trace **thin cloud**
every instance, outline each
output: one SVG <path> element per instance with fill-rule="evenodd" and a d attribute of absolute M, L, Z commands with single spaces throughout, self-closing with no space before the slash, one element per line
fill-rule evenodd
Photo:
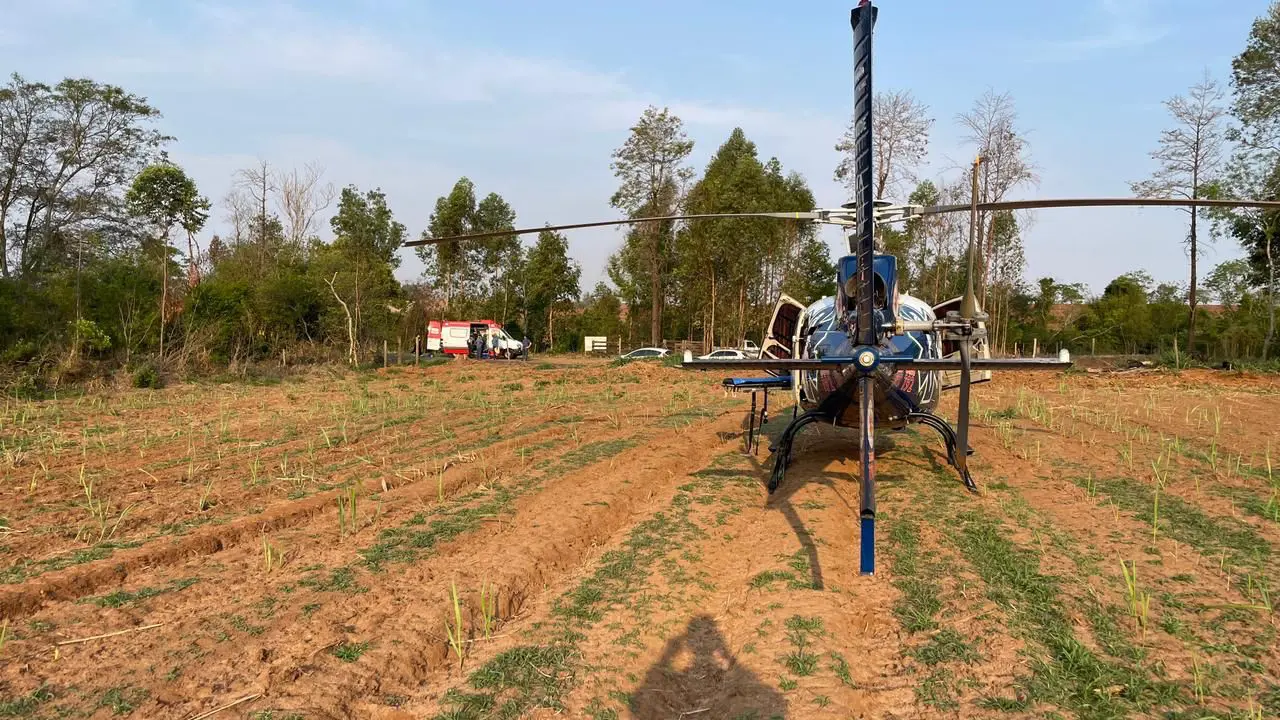
<path fill-rule="evenodd" d="M 327 16 L 304 4 L 267 1 L 255 4 L 202 0 L 161 21 L 126 0 L 110 0 L 119 13 L 86 18 L 76 12 L 90 0 L 49 0 L 56 5 L 26 5 L 25 18 L 73 37 L 56 58 L 57 68 L 106 79 L 147 95 L 166 95 L 188 102 L 183 115 L 212 118 L 234 106 L 238 137 L 221 137 L 210 125 L 167 128 L 182 137 L 194 134 L 208 140 L 180 143 L 171 150 L 218 207 L 238 168 L 255 166 L 258 156 L 280 169 L 317 161 L 334 184 L 384 188 L 397 216 L 415 236 L 427 223 L 434 201 L 464 173 L 486 191 L 500 191 L 527 224 L 613 217 L 608 156 L 647 105 L 667 106 L 682 118 L 696 142 L 694 165 L 701 165 L 736 125 L 759 143 L 761 157 L 779 156 L 787 170 L 802 171 L 822 204 L 838 203 L 844 196 L 830 178 L 837 159 L 833 147 L 846 119 L 792 108 L 778 109 L 712 102 L 696 96 L 663 97 L 620 74 L 573 62 L 468 45 L 427 21 L 410 30 L 383 15 L 377 22 Z M 605 257 L 622 240 L 619 231 L 584 232 L 571 236 L 572 252 L 583 263 L 585 288 L 602 277 Z M 421 272 L 421 265 L 408 250 L 398 276 L 410 280 Z M 226 230 L 223 208 L 217 207 L 204 236 Z M 319 109 L 330 99 L 344 119 L 336 121 Z M 237 91 L 253 91 L 255 104 L 243 105 Z M 325 236 L 328 216 L 319 219 Z"/>
<path fill-rule="evenodd" d="M 1029 51 L 1028 60 L 1042 62 L 1068 62 L 1081 60 L 1102 52 L 1143 47 L 1161 40 L 1171 33 L 1170 26 L 1157 23 L 1154 19 L 1149 0 L 1097 0 L 1095 11 L 1098 29 L 1079 37 L 1042 43 Z"/>

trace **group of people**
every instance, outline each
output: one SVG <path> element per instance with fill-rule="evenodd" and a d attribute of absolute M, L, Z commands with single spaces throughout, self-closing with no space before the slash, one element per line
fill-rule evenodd
<path fill-rule="evenodd" d="M 506 358 L 510 359 L 512 353 L 510 348 L 502 347 L 496 333 L 476 328 L 473 328 L 468 339 L 468 357 L 475 359 Z M 526 335 L 522 342 L 519 354 L 526 359 L 529 355 L 530 341 Z"/>

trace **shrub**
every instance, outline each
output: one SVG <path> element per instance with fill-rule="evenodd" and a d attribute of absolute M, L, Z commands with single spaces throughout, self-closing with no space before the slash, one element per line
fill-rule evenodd
<path fill-rule="evenodd" d="M 163 381 L 159 372 L 153 365 L 147 364 L 137 369 L 133 375 L 133 386 L 137 388 L 147 388 L 158 389 L 163 387 Z"/>

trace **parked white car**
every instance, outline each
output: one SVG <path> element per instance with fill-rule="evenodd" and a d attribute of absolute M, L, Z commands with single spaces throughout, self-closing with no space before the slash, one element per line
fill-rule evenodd
<path fill-rule="evenodd" d="M 709 353 L 698 357 L 698 359 L 704 360 L 711 359 L 748 359 L 748 355 L 741 350 L 725 348 L 726 349 L 716 349 Z"/>
<path fill-rule="evenodd" d="M 647 347 L 645 348 L 638 348 L 620 356 L 623 360 L 648 359 L 654 359 L 666 357 L 671 352 L 664 348 Z"/>

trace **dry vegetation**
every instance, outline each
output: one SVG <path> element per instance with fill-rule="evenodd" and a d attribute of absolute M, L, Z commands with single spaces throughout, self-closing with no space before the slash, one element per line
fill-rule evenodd
<path fill-rule="evenodd" d="M 880 575 L 858 576 L 856 458 L 849 432 L 817 427 L 802 432 L 796 464 L 776 497 L 766 497 L 767 446 L 755 457 L 741 455 L 746 397 L 724 395 L 715 376 L 638 363 L 617 367 L 582 361 L 506 364 L 461 362 L 359 375 L 318 374 L 273 385 L 187 385 L 4 404 L 0 432 L 0 717 L 192 718 L 243 699 L 217 718 L 627 718 L 1070 717 L 1263 718 L 1280 713 L 1273 582 L 1280 564 L 1280 447 L 1273 420 L 1280 408 L 1280 379 L 1210 372 L 1002 377 L 976 391 L 975 469 L 983 495 L 965 494 L 928 430 L 882 437 Z M 779 402 L 766 432 L 777 434 L 791 410 Z"/>

